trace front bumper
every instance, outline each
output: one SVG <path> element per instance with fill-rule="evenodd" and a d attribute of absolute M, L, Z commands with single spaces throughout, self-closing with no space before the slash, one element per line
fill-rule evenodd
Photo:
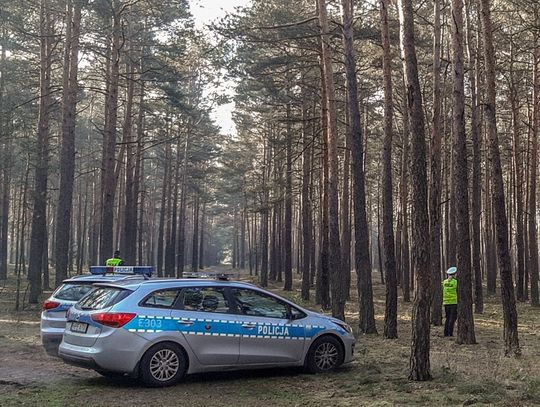
<path fill-rule="evenodd" d="M 345 336 L 341 338 L 343 342 L 345 350 L 344 360 L 343 364 L 349 363 L 353 361 L 354 357 L 355 338 L 352 336 Z"/>

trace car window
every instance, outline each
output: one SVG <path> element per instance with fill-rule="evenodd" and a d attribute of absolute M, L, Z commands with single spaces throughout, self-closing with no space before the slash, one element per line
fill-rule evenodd
<path fill-rule="evenodd" d="M 229 304 L 223 288 L 205 287 L 192 287 L 184 289 L 183 300 L 183 310 L 222 313 L 228 313 L 230 310 Z"/>
<path fill-rule="evenodd" d="M 132 291 L 113 287 L 99 287 L 92 291 L 78 302 L 76 306 L 77 308 L 85 310 L 96 310 L 106 308 L 116 304 L 133 292 Z"/>
<path fill-rule="evenodd" d="M 171 308 L 175 303 L 180 291 L 178 290 L 160 290 L 154 292 L 143 301 L 142 306 L 148 307 L 167 308 Z"/>
<path fill-rule="evenodd" d="M 94 288 L 91 284 L 70 283 L 66 283 L 59 287 L 59 288 L 53 295 L 56 299 L 60 300 L 71 301 L 78 301 L 85 295 Z"/>
<path fill-rule="evenodd" d="M 245 315 L 284 319 L 288 318 L 288 312 L 290 307 L 286 304 L 271 296 L 253 290 L 234 288 L 232 292 L 237 304 L 239 313 Z"/>

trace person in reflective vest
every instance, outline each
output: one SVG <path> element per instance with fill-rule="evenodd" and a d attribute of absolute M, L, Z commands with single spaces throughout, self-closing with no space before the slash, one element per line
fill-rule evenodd
<path fill-rule="evenodd" d="M 125 263 L 123 261 L 120 257 L 120 251 L 118 250 L 117 249 L 114 253 L 113 257 L 106 260 L 106 266 L 110 267 L 121 266 Z"/>
<path fill-rule="evenodd" d="M 443 291 L 443 303 L 445 310 L 445 318 L 446 316 L 444 331 L 444 337 L 453 336 L 454 325 L 457 318 L 457 305 L 458 301 L 457 292 L 457 280 L 455 276 L 457 272 L 457 267 L 451 267 L 446 271 L 447 277 L 442 283 Z"/>

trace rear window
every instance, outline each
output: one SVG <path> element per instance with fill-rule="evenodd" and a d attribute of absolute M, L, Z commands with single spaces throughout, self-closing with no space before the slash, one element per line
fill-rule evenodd
<path fill-rule="evenodd" d="M 66 283 L 59 287 L 59 288 L 53 295 L 56 299 L 60 300 L 69 301 L 79 301 L 80 299 L 94 288 L 92 284 L 74 283 Z"/>
<path fill-rule="evenodd" d="M 114 287 L 99 287 L 80 300 L 77 305 L 77 308 L 85 310 L 97 310 L 109 307 L 114 305 L 122 300 L 132 293 L 132 291 Z"/>

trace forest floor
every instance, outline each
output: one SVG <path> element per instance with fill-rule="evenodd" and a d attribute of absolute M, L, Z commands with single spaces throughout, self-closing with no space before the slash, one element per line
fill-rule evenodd
<path fill-rule="evenodd" d="M 520 338 L 523 356 L 518 359 L 503 357 L 501 308 L 498 298 L 487 298 L 484 315 L 475 315 L 477 345 L 456 345 L 452 339 L 442 337 L 442 327 L 432 327 L 431 365 L 434 380 L 418 383 L 407 380 L 410 345 L 410 326 L 411 304 L 399 303 L 399 340 L 386 340 L 380 335 L 357 336 L 355 361 L 331 374 L 315 375 L 307 374 L 299 369 L 281 369 L 189 375 L 183 383 L 164 389 L 148 389 L 132 379 L 106 379 L 91 371 L 65 365 L 58 359 L 48 357 L 41 348 L 39 333 L 39 306 L 28 307 L 18 312 L 14 312 L 15 282 L 9 279 L 5 285 L 0 284 L 0 406 L 73 406 L 77 405 L 104 406 L 150 406 L 154 405 L 201 406 L 386 406 L 435 405 L 439 406 L 472 405 L 525 406 L 540 405 L 540 309 L 532 309 L 529 304 L 518 304 Z M 373 273 L 377 324 L 379 332 L 383 331 L 384 307 L 384 287 Z M 352 301 L 348 304 L 347 319 L 351 325 L 356 326 L 357 313 L 356 293 L 352 292 Z M 301 304 L 298 290 L 284 295 Z M 279 285 L 275 284 L 272 289 L 282 295 Z M 302 303 L 308 308 L 317 309 L 314 304 Z M 249 281 L 250 277 L 244 274 L 242 278 Z"/>

